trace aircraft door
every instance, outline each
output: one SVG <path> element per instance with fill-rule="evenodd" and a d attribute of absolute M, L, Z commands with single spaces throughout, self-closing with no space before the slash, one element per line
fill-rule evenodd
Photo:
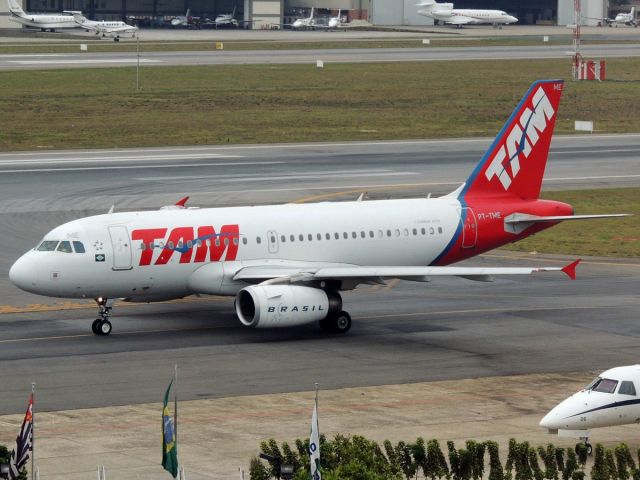
<path fill-rule="evenodd" d="M 274 253 L 272 254 L 278 253 L 278 239 L 277 232 L 273 231 L 268 231 L 267 234 L 268 249 L 269 253 Z"/>
<path fill-rule="evenodd" d="M 462 236 L 462 248 L 472 248 L 476 246 L 477 236 L 478 236 L 477 227 L 477 223 L 475 214 L 472 208 L 468 207 L 464 207 L 461 212 L 461 220 L 463 229 Z"/>
<path fill-rule="evenodd" d="M 128 270 L 132 269 L 132 258 L 131 243 L 127 228 L 126 226 L 117 225 L 108 227 L 113 249 L 113 270 Z"/>

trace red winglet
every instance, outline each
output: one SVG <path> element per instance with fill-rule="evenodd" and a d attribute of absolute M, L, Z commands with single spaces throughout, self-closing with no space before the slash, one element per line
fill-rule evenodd
<path fill-rule="evenodd" d="M 577 265 L 581 262 L 581 259 L 578 259 L 573 262 L 565 266 L 561 269 L 570 279 L 575 280 L 576 278 L 576 269 Z"/>
<path fill-rule="evenodd" d="M 186 196 L 178 201 L 175 205 L 177 206 L 184 207 L 186 206 L 186 202 L 189 200 L 189 196 Z"/>

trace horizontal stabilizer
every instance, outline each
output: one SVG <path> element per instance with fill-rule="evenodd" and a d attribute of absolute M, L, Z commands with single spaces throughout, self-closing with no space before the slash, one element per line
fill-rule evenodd
<path fill-rule="evenodd" d="M 604 218 L 612 218 L 632 216 L 632 214 L 604 214 L 582 215 L 552 216 L 541 216 L 518 213 L 517 212 L 504 218 L 505 231 L 516 234 L 520 233 L 531 226 L 538 223 L 557 222 L 572 220 L 601 219 Z"/>

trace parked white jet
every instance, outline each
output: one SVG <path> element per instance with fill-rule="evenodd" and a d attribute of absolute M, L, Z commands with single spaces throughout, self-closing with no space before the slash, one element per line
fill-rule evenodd
<path fill-rule="evenodd" d="M 314 7 L 312 7 L 311 12 L 309 17 L 296 19 L 291 26 L 293 30 L 315 28 Z"/>
<path fill-rule="evenodd" d="M 610 25 L 614 23 L 616 27 L 621 24 L 623 25 L 634 26 L 636 29 L 638 26 L 635 15 L 635 7 L 631 7 L 630 13 L 618 13 L 613 20 L 609 20 L 606 22 Z"/>
<path fill-rule="evenodd" d="M 550 433 L 583 439 L 591 452 L 591 447 L 588 443 L 591 428 L 609 427 L 635 423 L 640 423 L 640 369 L 639 365 L 612 368 L 602 373 L 587 386 L 583 389 L 569 397 L 553 408 L 540 422 L 540 426 L 548 429 Z"/>
<path fill-rule="evenodd" d="M 562 80 L 535 81 L 465 183 L 449 195 L 437 198 L 196 209 L 185 207 L 186 198 L 174 206 L 154 211 L 112 213 L 84 218 L 61 225 L 45 235 L 42 241 L 13 264 L 8 276 L 16 286 L 36 294 L 69 298 L 94 298 L 99 305 L 99 315 L 92 325 L 95 334 L 109 334 L 111 299 L 145 302 L 173 299 L 195 294 L 236 295 L 235 311 L 242 324 L 256 328 L 294 326 L 319 321 L 324 330 L 346 333 L 352 324 L 349 314 L 343 311 L 339 291 L 352 289 L 360 284 L 383 283 L 388 277 L 425 282 L 431 277 L 454 276 L 487 282 L 491 275 L 514 275 L 548 271 L 563 271 L 573 279 L 578 260 L 564 267 L 483 268 L 446 266 L 521 239 L 566 220 L 604 217 L 608 215 L 575 215 L 569 204 L 538 199 L 563 86 Z"/>
<path fill-rule="evenodd" d="M 183 27 L 188 28 L 192 17 L 190 17 L 190 9 L 187 9 L 186 14 L 183 16 L 177 16 L 171 20 L 171 26 L 176 27 Z"/>
<path fill-rule="evenodd" d="M 343 19 L 341 15 L 341 11 L 339 8 L 337 16 L 333 17 L 330 18 L 327 25 L 329 29 L 344 27 L 345 26 L 345 22 L 343 22 Z"/>
<path fill-rule="evenodd" d="M 214 22 L 216 28 L 232 26 L 233 27 L 238 28 L 242 25 L 247 25 L 245 24 L 253 23 L 252 21 L 238 20 L 235 17 L 236 11 L 236 7 L 234 7 L 233 12 L 228 14 L 220 14 L 215 17 Z"/>
<path fill-rule="evenodd" d="M 453 3 L 438 3 L 434 0 L 423 0 L 418 6 L 418 14 L 446 23 L 455 25 L 460 29 L 463 25 L 474 24 L 492 24 L 501 28 L 501 25 L 506 24 L 516 23 L 519 19 L 500 10 L 476 9 L 455 9 Z"/>
<path fill-rule="evenodd" d="M 69 28 L 79 28 L 71 14 L 79 12 L 66 12 L 54 14 L 38 14 L 25 12 L 16 0 L 7 0 L 10 14 L 9 20 L 16 22 L 28 27 L 38 28 L 44 31 L 49 30 L 53 33 L 56 29 Z"/>
<path fill-rule="evenodd" d="M 101 35 L 103 37 L 109 35 L 113 37 L 117 42 L 121 34 L 131 34 L 134 38 L 138 30 L 138 27 L 129 25 L 127 23 L 120 21 L 95 21 L 89 20 L 81 14 L 74 13 L 73 17 L 79 25 L 88 30 L 95 31 L 96 35 Z"/>

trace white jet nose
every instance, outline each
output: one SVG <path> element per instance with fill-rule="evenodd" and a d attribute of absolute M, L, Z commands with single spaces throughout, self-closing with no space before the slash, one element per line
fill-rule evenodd
<path fill-rule="evenodd" d="M 9 279 L 14 285 L 23 290 L 31 292 L 37 287 L 37 272 L 33 261 L 28 253 L 18 259 L 11 267 L 9 273 Z"/>
<path fill-rule="evenodd" d="M 554 429 L 558 428 L 558 423 L 557 421 L 558 417 L 558 413 L 556 412 L 556 408 L 554 408 L 546 415 L 542 419 L 539 423 L 540 427 L 548 429 Z"/>

